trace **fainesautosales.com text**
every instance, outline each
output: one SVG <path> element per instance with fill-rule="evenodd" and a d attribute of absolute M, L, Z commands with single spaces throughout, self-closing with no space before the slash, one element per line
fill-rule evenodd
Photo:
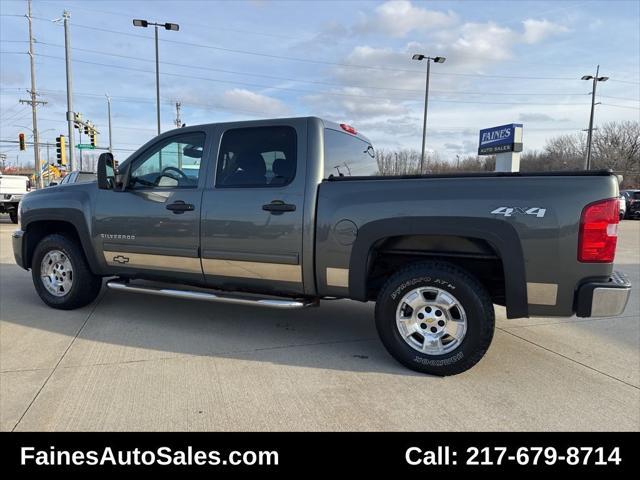
<path fill-rule="evenodd" d="M 277 451 L 257 451 L 251 450 L 222 452 L 214 450 L 200 450 L 189 446 L 184 449 L 176 450 L 169 447 L 159 447 L 155 449 L 142 449 L 136 448 L 129 450 L 114 449 L 108 446 L 100 450 L 63 450 L 52 447 L 47 450 L 27 446 L 21 448 L 21 465 L 56 466 L 101 466 L 105 465 L 122 466 L 148 466 L 153 465 L 170 466 L 278 466 L 279 456 Z"/>

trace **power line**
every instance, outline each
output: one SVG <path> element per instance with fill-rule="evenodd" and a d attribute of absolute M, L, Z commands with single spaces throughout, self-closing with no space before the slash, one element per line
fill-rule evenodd
<path fill-rule="evenodd" d="M 342 93 L 300 89 L 245 82 L 241 82 L 189 75 L 179 74 L 167 72 L 160 72 L 160 75 L 200 80 L 233 85 L 240 85 L 275 90 L 293 91 L 313 95 L 324 95 L 344 97 L 385 100 L 392 100 L 417 101 L 414 97 L 410 98 L 396 97 L 388 97 Z M 539 105 L 543 106 L 562 105 L 571 105 L 578 106 L 583 103 L 558 103 L 560 102 L 548 103 L 514 102 L 490 102 L 468 101 L 458 101 L 452 100 L 434 99 L 435 102 L 446 103 L 458 103 L 481 104 L 493 105 L 500 104 L 527 105 Z M 148 73 L 155 73 L 153 71 L 130 67 L 83 60 L 73 60 L 76 62 L 105 67 Z M 60 60 L 62 57 L 40 54 L 35 54 L 39 57 Z"/>
<path fill-rule="evenodd" d="M 233 29 L 216 25 L 215 28 L 216 31 L 229 31 L 244 34 L 242 35 L 248 34 L 278 38 L 291 39 L 291 37 L 287 35 L 278 34 L 262 32 L 256 32 L 251 30 Z M 74 5 L 73 9 L 94 13 L 104 14 L 118 16 L 131 20 L 133 18 L 132 14 L 92 9 L 87 8 Z M 213 25 L 205 25 L 196 23 L 180 21 L 180 25 L 194 26 L 204 28 L 211 29 Z M 144 17 L 144 14 L 141 13 L 135 18 Z"/>
<path fill-rule="evenodd" d="M 636 85 L 640 85 L 640 81 L 624 80 L 609 78 L 610 81 L 614 81 L 615 82 L 629 84 Z"/>
<path fill-rule="evenodd" d="M 230 53 L 264 57 L 268 58 L 314 64 L 366 69 L 399 72 L 409 72 L 423 75 L 422 71 L 414 69 L 407 69 L 335 62 L 288 56 L 249 51 L 183 41 L 167 39 L 160 39 L 160 41 L 174 44 L 201 48 L 205 48 Z M 492 78 L 521 79 L 544 80 L 577 80 L 573 77 L 528 76 L 488 74 L 453 72 L 437 72 L 438 75 L 449 76 L 475 77 Z M 150 40 L 149 36 L 85 25 L 74 23 L 76 27 L 128 36 L 143 38 Z"/>
<path fill-rule="evenodd" d="M 605 98 L 621 100 L 636 102 L 640 102 L 640 99 L 634 98 L 622 97 L 603 95 L 598 94 L 596 95 L 600 98 Z"/>
<path fill-rule="evenodd" d="M 160 39 L 160 41 L 181 45 L 211 49 L 225 52 L 263 57 L 276 59 L 314 64 L 337 66 L 351 68 L 357 68 L 398 72 L 398 71 L 422 74 L 421 70 L 377 66 L 335 62 L 296 57 L 243 50 L 176 40 L 166 39 Z M 574 81 L 575 77 L 535 76 L 526 76 L 472 73 L 454 72 L 434 72 L 434 74 L 446 76 L 476 77 L 491 78 L 519 79 L 538 80 L 556 80 Z M 86 25 L 74 23 L 74 26 L 81 28 L 134 37 L 150 39 L 150 36 L 102 28 L 90 25 Z M 622 83 L 635 84 L 640 84 L 640 81 L 622 80 L 611 79 Z M 34 16 L 33 19 L 50 22 L 50 19 Z"/>
<path fill-rule="evenodd" d="M 269 75 L 245 72 L 202 66 L 177 63 L 173 62 L 161 61 L 160 63 L 166 65 L 231 74 L 264 78 L 300 83 L 304 83 L 349 88 L 356 88 L 380 90 L 386 90 L 413 93 L 422 93 L 423 89 L 414 89 L 387 87 L 348 84 L 333 82 L 327 82 Z M 513 95 L 518 96 L 579 96 L 586 95 L 586 93 L 566 93 L 554 92 L 550 93 L 538 92 L 529 93 L 523 92 L 498 92 L 439 90 L 431 90 L 435 93 L 470 95 L 505 96 Z M 73 50 L 114 57 L 146 62 L 154 62 L 154 60 L 145 58 L 107 52 L 84 48 L 74 47 Z M 45 42 L 37 42 L 40 45 L 59 48 L 64 48 L 64 45 L 53 44 Z"/>
<path fill-rule="evenodd" d="M 632 109 L 636 110 L 640 110 L 640 107 L 637 107 L 620 105 L 605 103 L 601 103 L 600 105 L 608 106 L 612 107 L 621 108 Z"/>

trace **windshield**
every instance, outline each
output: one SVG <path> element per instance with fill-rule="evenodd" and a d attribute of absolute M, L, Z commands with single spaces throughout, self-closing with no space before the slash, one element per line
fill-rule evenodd
<path fill-rule="evenodd" d="M 97 179 L 96 174 L 88 172 L 79 172 L 75 180 L 76 183 L 82 183 L 96 181 Z"/>

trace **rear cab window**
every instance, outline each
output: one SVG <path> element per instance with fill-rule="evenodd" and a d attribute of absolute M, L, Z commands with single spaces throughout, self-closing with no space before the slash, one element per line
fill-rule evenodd
<path fill-rule="evenodd" d="M 267 126 L 230 129 L 223 134 L 217 162 L 216 179 L 216 187 L 258 188 L 279 187 L 285 186 L 292 182 L 296 174 L 297 158 L 297 137 L 295 129 L 289 126 Z"/>
<path fill-rule="evenodd" d="M 373 147 L 369 142 L 362 138 L 349 133 L 331 128 L 325 128 L 324 133 L 324 178 L 347 176 L 378 176 L 380 175 Z"/>

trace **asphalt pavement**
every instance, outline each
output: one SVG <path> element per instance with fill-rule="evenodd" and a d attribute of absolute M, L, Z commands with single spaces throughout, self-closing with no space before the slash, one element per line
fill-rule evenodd
<path fill-rule="evenodd" d="M 30 273 L 14 265 L 10 236 L 15 227 L 4 214 L 0 218 L 0 429 L 4 431 L 197 430 L 301 431 L 312 430 L 442 430 L 640 430 L 640 221 L 625 220 L 621 225 L 616 268 L 626 273 L 635 287 L 624 315 L 605 319 L 553 318 L 506 319 L 502 308 L 497 308 L 497 330 L 490 350 L 479 364 L 459 376 L 440 378 L 415 373 L 399 365 L 385 351 L 374 330 L 373 305 L 346 300 L 323 301 L 321 307 L 295 311 L 281 311 L 104 291 L 93 305 L 70 312 L 45 307 L 33 289 Z"/>

